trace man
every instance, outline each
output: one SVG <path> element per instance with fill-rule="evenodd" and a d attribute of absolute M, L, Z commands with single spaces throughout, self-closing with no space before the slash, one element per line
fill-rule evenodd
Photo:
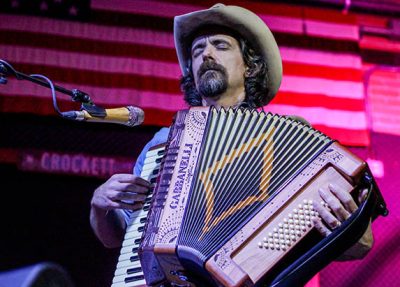
<path fill-rule="evenodd" d="M 174 26 L 174 35 L 178 58 L 183 75 L 181 85 L 187 103 L 191 106 L 199 106 L 234 107 L 243 106 L 251 108 L 257 108 L 268 104 L 275 95 L 280 85 L 282 76 L 282 63 L 277 45 L 269 29 L 260 18 L 250 11 L 240 7 L 217 4 L 211 8 L 175 17 Z M 96 235 L 106 247 L 120 247 L 125 232 L 127 213 L 140 208 L 150 185 L 147 181 L 139 177 L 145 154 L 150 147 L 166 141 L 169 129 L 163 127 L 146 146 L 139 157 L 134 169 L 134 174 L 116 174 L 95 190 L 91 203 L 91 225 Z M 319 192 L 326 204 L 315 203 L 315 209 L 319 212 L 321 219 L 315 218 L 314 223 L 318 231 L 326 237 L 357 209 L 357 204 L 348 193 L 331 184 L 330 189 L 320 189 Z M 343 255 L 342 259 L 362 258 L 372 246 L 372 234 L 369 228 L 360 241 Z"/>

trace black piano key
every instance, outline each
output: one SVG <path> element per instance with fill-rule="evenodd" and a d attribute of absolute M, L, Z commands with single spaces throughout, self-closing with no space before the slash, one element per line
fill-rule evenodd
<path fill-rule="evenodd" d="M 131 262 L 134 262 L 139 260 L 139 256 L 137 255 L 133 255 L 135 256 L 131 256 L 130 259 Z"/>
<path fill-rule="evenodd" d="M 140 226 L 137 230 L 139 232 L 143 232 L 144 230 L 144 226 Z"/>
<path fill-rule="evenodd" d="M 144 279 L 144 275 L 140 275 L 136 276 L 131 276 L 124 279 L 125 284 L 126 283 L 129 283 L 137 281 L 142 280 Z"/>
<path fill-rule="evenodd" d="M 141 242 L 141 238 L 139 238 L 135 240 L 134 243 L 135 244 L 140 244 Z"/>
<path fill-rule="evenodd" d="M 145 223 L 147 218 L 145 217 L 144 217 L 140 219 L 140 223 Z"/>
<path fill-rule="evenodd" d="M 133 247 L 132 249 L 132 253 L 137 253 L 139 248 L 137 247 Z"/>
<path fill-rule="evenodd" d="M 136 268 L 131 268 L 127 269 L 127 273 L 128 275 L 140 272 L 142 272 L 142 268 L 140 267 L 134 267 Z"/>
<path fill-rule="evenodd" d="M 143 207 L 143 211 L 148 211 L 150 209 L 150 205 L 146 205 Z"/>

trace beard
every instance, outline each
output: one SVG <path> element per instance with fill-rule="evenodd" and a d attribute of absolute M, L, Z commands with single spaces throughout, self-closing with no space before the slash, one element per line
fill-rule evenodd
<path fill-rule="evenodd" d="M 198 91 L 203 98 L 209 98 L 218 99 L 221 94 L 227 90 L 227 74 L 226 69 L 222 66 L 212 61 L 205 61 L 200 67 L 198 73 Z"/>

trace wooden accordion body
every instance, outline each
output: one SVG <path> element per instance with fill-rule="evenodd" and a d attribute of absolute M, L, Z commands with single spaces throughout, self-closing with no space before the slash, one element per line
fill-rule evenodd
<path fill-rule="evenodd" d="M 311 222 L 311 218 L 317 215 L 312 206 L 314 200 L 320 201 L 318 190 L 332 182 L 350 192 L 360 182 L 360 177 L 367 169 L 367 164 L 320 132 L 296 120 L 286 117 L 244 109 L 218 110 L 214 108 L 197 107 L 178 112 L 170 132 L 160 169 L 139 251 L 140 260 L 147 286 L 251 286 L 270 281 L 285 265 L 285 261 L 294 259 L 319 238 Z"/>

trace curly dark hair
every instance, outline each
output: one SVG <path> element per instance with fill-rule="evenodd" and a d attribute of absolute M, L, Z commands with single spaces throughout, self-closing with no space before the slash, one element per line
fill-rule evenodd
<path fill-rule="evenodd" d="M 269 91 L 267 73 L 267 66 L 263 58 L 255 52 L 245 40 L 240 38 L 238 41 L 240 46 L 244 62 L 246 66 L 245 79 L 244 86 L 245 84 L 245 100 L 244 105 L 250 108 L 255 108 L 268 104 L 272 98 L 267 97 Z M 180 85 L 181 89 L 184 94 L 184 100 L 191 106 L 202 106 L 202 98 L 195 86 L 194 79 L 191 66 L 188 68 L 189 74 L 181 77 Z"/>

